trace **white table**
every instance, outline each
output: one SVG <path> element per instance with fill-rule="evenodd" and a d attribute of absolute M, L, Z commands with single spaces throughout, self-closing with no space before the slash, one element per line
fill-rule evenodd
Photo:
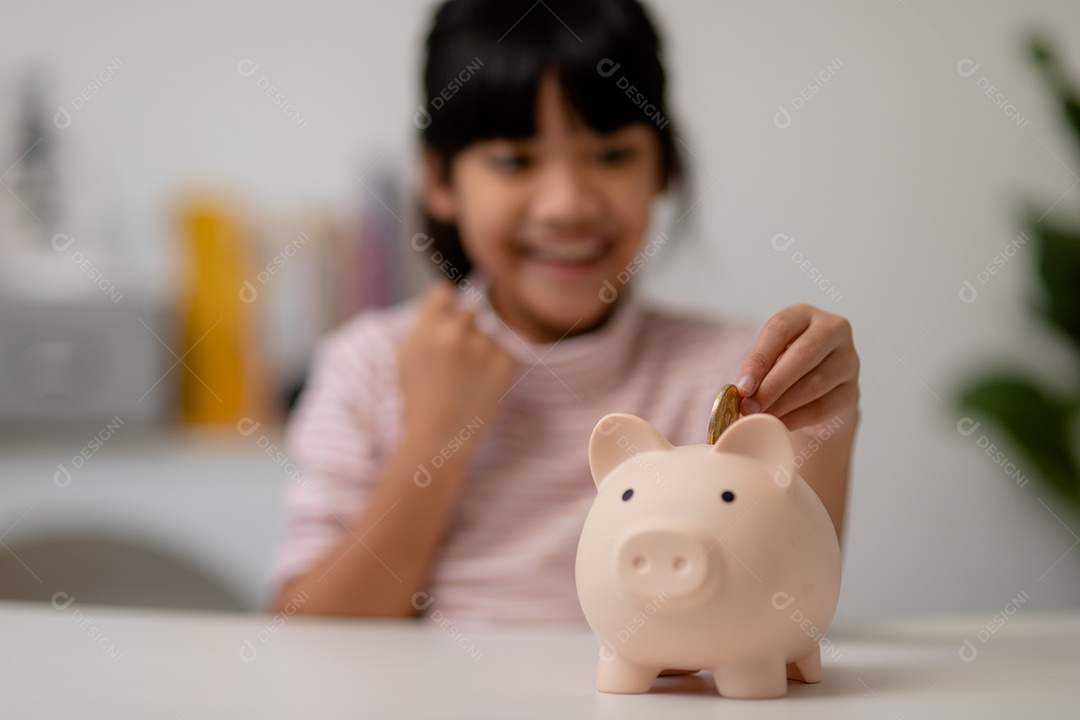
<path fill-rule="evenodd" d="M 440 626 L 429 622 L 328 620 L 287 617 L 275 626 L 269 616 L 137 610 L 86 605 L 60 597 L 56 604 L 0 602 L 0 718 L 319 718 L 619 718 L 912 718 L 1080 718 L 1080 613 L 1039 613 L 1021 608 L 983 642 L 978 635 L 994 618 L 977 616 L 919 619 L 833 629 L 828 635 L 836 650 L 824 654 L 824 681 L 817 685 L 790 684 L 787 699 L 743 702 L 719 697 L 706 674 L 660 680 L 648 695 L 606 695 L 593 690 L 597 645 L 587 628 L 562 626 Z M 967 638 L 975 649 L 974 660 L 964 661 L 960 652 Z"/>

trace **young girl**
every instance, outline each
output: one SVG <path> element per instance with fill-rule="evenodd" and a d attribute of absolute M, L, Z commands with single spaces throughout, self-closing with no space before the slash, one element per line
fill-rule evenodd
<path fill-rule="evenodd" d="M 310 613 L 401 617 L 437 610 L 452 620 L 568 621 L 582 619 L 574 584 L 575 549 L 584 518 L 595 496 L 586 453 L 592 427 L 608 412 L 628 412 L 644 417 L 675 444 L 703 443 L 712 402 L 723 383 L 738 382 L 744 412 L 770 412 L 785 421 L 803 455 L 800 471 L 826 505 L 839 534 L 842 528 L 849 462 L 858 414 L 858 362 L 848 321 L 807 305 L 790 307 L 771 318 L 759 332 L 741 324 L 673 315 L 641 306 L 629 283 L 638 265 L 667 239 L 647 237 L 652 201 L 682 178 L 675 134 L 668 116 L 658 34 L 637 0 L 452 0 L 438 8 L 427 44 L 425 91 L 430 101 L 424 112 L 422 195 L 431 231 L 412 240 L 459 285 L 440 281 L 419 300 L 395 308 L 363 313 L 324 341 L 288 435 L 292 456 L 307 480 L 287 490 L 288 525 L 275 570 L 276 605 Z"/>

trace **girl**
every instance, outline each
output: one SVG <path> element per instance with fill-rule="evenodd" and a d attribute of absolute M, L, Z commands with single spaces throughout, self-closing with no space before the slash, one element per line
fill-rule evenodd
<path fill-rule="evenodd" d="M 738 381 L 744 412 L 770 412 L 785 421 L 803 455 L 801 473 L 823 500 L 840 534 L 853 439 L 858 417 L 858 362 L 848 321 L 805 304 L 787 308 L 769 320 L 760 333 L 737 323 L 679 316 L 640 306 L 630 284 L 634 271 L 667 237 L 646 237 L 653 201 L 682 178 L 675 134 L 667 111 L 659 38 L 637 0 L 450 0 L 438 9 L 427 42 L 425 97 L 436 98 L 423 112 L 423 198 L 431 229 L 412 243 L 460 284 L 438 283 L 417 302 L 362 314 L 324 341 L 316 358 L 312 379 L 289 428 L 290 450 L 307 481 L 288 489 L 289 522 L 274 574 L 278 606 L 325 614 L 405 616 L 438 610 L 451 620 L 581 620 L 573 579 L 578 534 L 596 492 L 588 470 L 587 447 L 592 427 L 607 412 L 631 412 L 647 419 L 675 444 L 701 443 L 715 392 L 726 382 Z"/>

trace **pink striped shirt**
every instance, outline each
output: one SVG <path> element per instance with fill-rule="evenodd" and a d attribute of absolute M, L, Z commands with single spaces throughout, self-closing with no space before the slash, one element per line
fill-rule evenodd
<path fill-rule="evenodd" d="M 464 488 L 429 581 L 429 616 L 436 610 L 453 621 L 583 621 L 575 590 L 574 563 L 579 533 L 596 492 L 588 467 L 587 448 L 593 426 L 608 412 L 629 412 L 647 419 L 675 444 L 704 443 L 712 403 L 721 385 L 733 381 L 758 332 L 748 325 L 690 317 L 642 307 L 632 294 L 624 293 L 610 319 L 599 329 L 552 344 L 527 344 L 502 323 L 476 285 L 461 291 L 461 299 L 477 304 L 477 324 L 518 360 L 513 387 L 503 399 L 497 421 L 487 428 L 473 454 Z M 306 480 L 286 489 L 287 525 L 272 574 L 275 588 L 312 565 L 335 545 L 363 508 L 383 463 L 398 443 L 402 413 L 396 366 L 397 347 L 413 324 L 417 309 L 415 301 L 389 309 L 362 313 L 324 340 L 317 353 L 311 380 L 289 425 L 288 440 L 291 458 Z M 458 438 L 466 444 L 476 427 L 463 429 Z"/>

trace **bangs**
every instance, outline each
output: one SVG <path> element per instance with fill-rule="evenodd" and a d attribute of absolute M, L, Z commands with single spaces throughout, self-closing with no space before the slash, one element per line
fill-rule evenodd
<path fill-rule="evenodd" d="M 568 104 L 595 133 L 607 133 L 634 123 L 648 123 L 662 136 L 670 133 L 664 101 L 665 79 L 659 59 L 659 39 L 642 8 L 635 2 L 550 2 L 533 4 L 499 0 L 457 1 L 440 7 L 428 44 L 428 62 L 425 72 L 424 141 L 447 160 L 472 143 L 492 139 L 528 139 L 536 134 L 536 108 L 541 77 L 555 73 Z"/>

